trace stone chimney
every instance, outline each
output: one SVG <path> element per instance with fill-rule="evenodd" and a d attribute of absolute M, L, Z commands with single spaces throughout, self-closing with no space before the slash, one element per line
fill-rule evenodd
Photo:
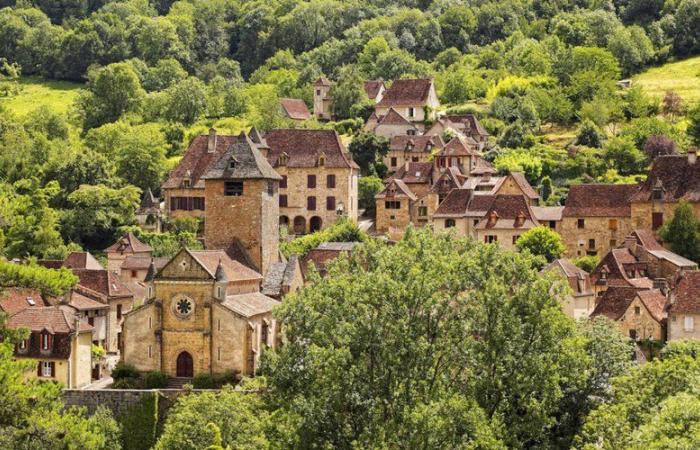
<path fill-rule="evenodd" d="M 216 131 L 214 128 L 210 128 L 209 131 L 207 150 L 208 153 L 214 153 L 216 149 L 217 140 L 217 136 Z"/>
<path fill-rule="evenodd" d="M 663 295 L 666 296 L 668 295 L 668 283 L 666 279 L 664 278 L 655 278 L 653 281 L 653 288 L 656 289 L 660 290 Z"/>
<path fill-rule="evenodd" d="M 633 235 L 629 235 L 625 237 L 624 246 L 624 247 L 628 249 L 636 256 L 637 250 L 637 240 L 635 236 Z"/>
<path fill-rule="evenodd" d="M 694 165 L 696 163 L 697 157 L 697 150 L 695 147 L 691 147 L 687 152 L 688 162 L 690 165 Z"/>

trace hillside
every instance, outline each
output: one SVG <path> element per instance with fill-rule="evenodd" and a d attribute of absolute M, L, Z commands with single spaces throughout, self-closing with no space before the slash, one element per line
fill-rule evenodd
<path fill-rule="evenodd" d="M 692 103 L 700 100 L 700 56 L 687 59 L 668 63 L 659 67 L 651 68 L 635 77 L 634 82 L 643 87 L 648 94 L 655 97 L 662 98 L 666 91 L 674 91 L 678 94 L 688 103 Z"/>
<path fill-rule="evenodd" d="M 22 88 L 21 92 L 17 95 L 6 98 L 0 98 L 0 105 L 7 107 L 7 109 L 21 116 L 41 106 L 48 106 L 54 111 L 60 114 L 66 114 L 69 110 L 74 100 L 77 96 L 82 84 L 65 81 L 47 80 L 32 76 L 21 78 L 20 83 Z"/>

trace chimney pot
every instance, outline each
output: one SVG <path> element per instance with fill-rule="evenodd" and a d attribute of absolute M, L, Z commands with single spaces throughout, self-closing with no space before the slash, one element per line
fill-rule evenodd
<path fill-rule="evenodd" d="M 217 138 L 216 129 L 210 127 L 209 131 L 208 144 L 207 149 L 208 153 L 214 153 L 216 149 Z"/>
<path fill-rule="evenodd" d="M 656 289 L 660 290 L 665 297 L 668 293 L 668 284 L 666 279 L 664 278 L 655 278 L 653 281 L 653 288 Z"/>

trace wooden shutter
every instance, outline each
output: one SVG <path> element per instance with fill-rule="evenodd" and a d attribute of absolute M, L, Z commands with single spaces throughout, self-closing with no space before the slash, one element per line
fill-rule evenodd
<path fill-rule="evenodd" d="M 42 373 L 42 362 L 40 361 L 38 361 L 37 364 L 38 365 L 37 370 L 37 376 L 40 377 L 41 377 Z"/>
<path fill-rule="evenodd" d="M 330 174 L 328 175 L 327 176 L 327 188 L 335 188 L 336 186 L 336 179 L 334 174 Z"/>
<path fill-rule="evenodd" d="M 51 377 L 55 378 L 55 362 L 50 362 L 51 373 Z"/>
<path fill-rule="evenodd" d="M 307 178 L 307 187 L 310 188 L 315 188 L 316 186 L 316 176 L 314 175 L 308 175 Z"/>
<path fill-rule="evenodd" d="M 311 211 L 315 211 L 316 209 L 316 197 L 308 197 L 307 200 L 307 209 Z"/>
<path fill-rule="evenodd" d="M 283 174 L 282 179 L 280 182 L 280 188 L 287 188 L 287 176 Z"/>
<path fill-rule="evenodd" d="M 327 210 L 335 210 L 336 205 L 335 201 L 335 197 L 331 196 L 327 197 L 327 201 L 326 203 Z"/>

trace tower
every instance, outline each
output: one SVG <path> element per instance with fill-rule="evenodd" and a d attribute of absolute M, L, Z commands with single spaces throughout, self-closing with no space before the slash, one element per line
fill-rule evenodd
<path fill-rule="evenodd" d="M 243 132 L 211 167 L 203 177 L 205 185 L 205 245 L 207 249 L 222 249 L 248 260 L 264 275 L 271 264 L 278 261 L 279 239 L 279 183 L 281 176 L 274 170 L 249 138 Z"/>
<path fill-rule="evenodd" d="M 330 105 L 331 101 L 330 94 L 331 84 L 329 80 L 321 76 L 314 84 L 313 107 L 313 113 L 315 118 L 322 120 L 330 120 L 331 116 Z"/>

